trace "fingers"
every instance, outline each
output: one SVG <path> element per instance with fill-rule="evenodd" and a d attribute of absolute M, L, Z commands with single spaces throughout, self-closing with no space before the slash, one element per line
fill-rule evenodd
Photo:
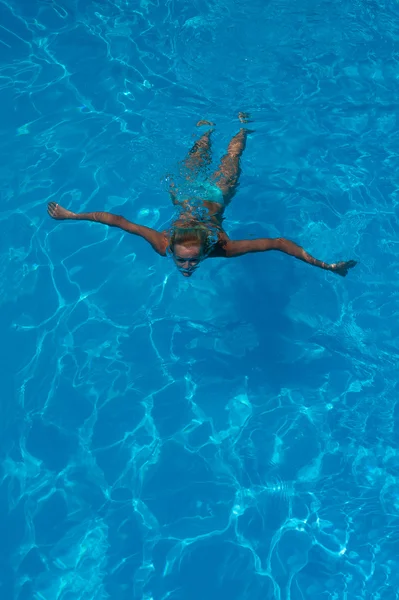
<path fill-rule="evenodd" d="M 348 273 L 348 270 L 356 266 L 357 262 L 358 261 L 351 260 L 349 261 L 341 261 L 337 263 L 331 265 L 331 270 L 335 273 L 345 278 Z"/>
<path fill-rule="evenodd" d="M 57 212 L 58 204 L 54 202 L 50 202 L 47 207 L 47 211 L 50 216 L 53 217 L 55 216 Z"/>
<path fill-rule="evenodd" d="M 351 268 L 355 267 L 357 265 L 357 261 L 353 260 L 351 260 L 347 262 L 346 265 L 348 269 Z"/>
<path fill-rule="evenodd" d="M 348 272 L 348 270 L 355 267 L 357 263 L 357 261 L 351 260 L 349 261 L 338 263 L 338 268 L 340 268 L 342 272 L 343 276 L 346 276 Z"/>

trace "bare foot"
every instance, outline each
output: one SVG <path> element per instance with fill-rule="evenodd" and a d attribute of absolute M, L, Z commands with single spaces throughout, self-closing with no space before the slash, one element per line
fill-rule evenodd
<path fill-rule="evenodd" d="M 201 120 L 197 122 L 196 126 L 198 127 L 206 125 L 207 126 L 213 126 L 216 124 L 213 122 L 211 122 L 207 120 Z"/>
<path fill-rule="evenodd" d="M 76 214 L 64 208 L 58 204 L 54 202 L 50 202 L 48 205 L 47 210 L 48 214 L 53 218 L 59 220 L 69 219 L 74 218 L 75 215 Z"/>
<path fill-rule="evenodd" d="M 238 115 L 238 117 L 241 123 L 245 124 L 251 122 L 251 118 L 249 113 L 243 112 L 239 112 Z"/>

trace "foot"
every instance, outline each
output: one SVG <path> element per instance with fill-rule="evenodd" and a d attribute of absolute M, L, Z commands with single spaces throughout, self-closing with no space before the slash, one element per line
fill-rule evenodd
<path fill-rule="evenodd" d="M 47 210 L 48 214 L 53 218 L 59 220 L 69 219 L 74 218 L 75 215 L 76 214 L 64 208 L 58 204 L 54 202 L 50 202 L 48 205 Z"/>
<path fill-rule="evenodd" d="M 215 123 L 207 120 L 199 120 L 196 125 L 197 127 L 204 126 L 215 126 Z"/>
<path fill-rule="evenodd" d="M 246 124 L 252 121 L 249 113 L 243 112 L 239 112 L 238 115 L 238 119 L 239 119 L 241 123 Z"/>
<path fill-rule="evenodd" d="M 349 261 L 343 261 L 333 264 L 330 265 L 330 270 L 335 273 L 343 277 L 344 277 L 348 274 L 348 270 L 356 266 L 357 262 L 358 261 L 351 260 Z"/>

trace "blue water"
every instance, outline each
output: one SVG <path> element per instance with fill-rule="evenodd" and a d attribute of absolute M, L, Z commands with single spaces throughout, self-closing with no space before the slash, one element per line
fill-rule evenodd
<path fill-rule="evenodd" d="M 5 600 L 345 600 L 398 598 L 399 581 L 398 226 L 398 150 L 399 4 L 382 0 L 284 2 L 277 0 L 203 0 L 158 2 L 147 0 L 4 0 L 0 2 L 1 294 L 1 376 L 0 599 Z M 213 144 L 215 166 L 239 127 L 238 110 L 251 112 L 253 129 L 243 158 L 240 190 L 226 212 L 225 228 L 233 239 L 282 236 L 294 240 L 323 261 L 354 259 L 360 264 L 344 279 L 276 252 L 206 261 L 189 281 L 180 276 L 171 260 L 156 255 L 145 241 L 95 223 L 54 222 L 46 214 L 46 202 L 55 201 L 74 211 L 107 210 L 159 230 L 169 227 L 173 212 L 166 185 L 199 133 L 195 122 L 204 118 L 216 122 Z"/>

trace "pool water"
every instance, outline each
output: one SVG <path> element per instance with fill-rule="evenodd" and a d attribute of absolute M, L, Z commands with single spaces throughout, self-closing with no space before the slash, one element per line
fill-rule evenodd
<path fill-rule="evenodd" d="M 1 373 L 0 597 L 4 600 L 392 600 L 399 590 L 398 218 L 398 150 L 399 4 L 382 0 L 284 2 L 277 0 L 203 0 L 158 2 L 147 0 L 4 0 L 0 2 L 1 202 Z M 195 127 L 200 118 L 216 122 L 213 138 L 214 169 L 240 125 L 239 110 L 252 114 L 251 133 L 243 157 L 239 191 L 226 211 L 225 229 L 232 238 L 284 237 L 295 241 L 323 261 L 358 260 L 358 266 L 344 279 L 277 252 L 205 261 L 191 279 L 182 278 L 171 260 L 157 255 L 143 240 L 96 223 L 56 222 L 48 217 L 45 206 L 52 200 L 76 212 L 106 210 L 158 230 L 169 228 L 174 212 L 166 188 L 193 143 L 205 129 Z"/>

